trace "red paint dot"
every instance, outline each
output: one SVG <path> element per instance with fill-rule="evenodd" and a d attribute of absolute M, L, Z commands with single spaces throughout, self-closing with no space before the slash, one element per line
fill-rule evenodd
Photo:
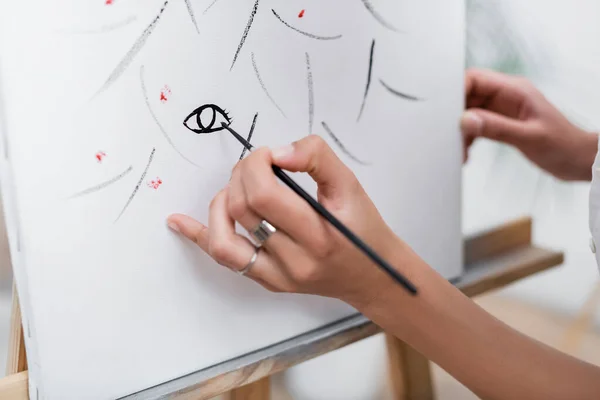
<path fill-rule="evenodd" d="M 153 188 L 151 189 L 157 190 L 163 183 L 161 179 L 160 178 L 156 178 L 156 179 L 151 181 L 147 183 L 148 187 Z"/>
<path fill-rule="evenodd" d="M 95 156 L 98 162 L 101 163 L 106 156 L 106 153 L 104 152 L 97 152 Z"/>
<path fill-rule="evenodd" d="M 298 15 L 298 18 L 303 18 L 305 13 L 305 12 L 304 8 L 303 11 L 302 9 Z"/>
<path fill-rule="evenodd" d="M 162 103 L 166 103 L 168 100 L 168 98 L 171 94 L 171 90 L 166 84 L 161 91 L 160 96 L 160 100 Z"/>
<path fill-rule="evenodd" d="M 105 4 L 108 5 L 109 5 L 113 4 L 114 0 L 105 0 Z"/>

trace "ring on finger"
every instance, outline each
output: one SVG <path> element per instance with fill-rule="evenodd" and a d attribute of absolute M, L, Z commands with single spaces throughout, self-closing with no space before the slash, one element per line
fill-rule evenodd
<path fill-rule="evenodd" d="M 265 243 L 271 236 L 277 232 L 277 229 L 266 220 L 262 220 L 256 227 L 249 232 L 252 237 L 261 245 Z"/>
<path fill-rule="evenodd" d="M 247 275 L 254 266 L 255 265 L 259 255 L 260 247 L 256 247 L 254 252 L 249 262 L 248 263 L 242 270 L 238 271 L 239 275 L 243 276 Z"/>

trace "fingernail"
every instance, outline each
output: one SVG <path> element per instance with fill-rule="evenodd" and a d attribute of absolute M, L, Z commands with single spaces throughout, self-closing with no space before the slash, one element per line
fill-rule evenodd
<path fill-rule="evenodd" d="M 272 156 L 274 160 L 282 160 L 290 156 L 294 153 L 294 146 L 290 144 L 276 149 L 272 150 Z"/>
<path fill-rule="evenodd" d="M 467 130 L 471 133 L 478 135 L 481 131 L 483 126 L 483 119 L 476 113 L 471 111 L 467 111 L 463 114 L 462 121 L 462 127 Z"/>
<path fill-rule="evenodd" d="M 168 225 L 168 227 L 172 230 L 177 233 L 180 233 L 180 229 L 179 228 L 175 223 L 169 222 Z"/>

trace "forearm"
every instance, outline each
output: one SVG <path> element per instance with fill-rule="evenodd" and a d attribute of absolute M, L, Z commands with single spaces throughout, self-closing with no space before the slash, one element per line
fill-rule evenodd
<path fill-rule="evenodd" d="M 517 332 L 487 313 L 427 266 L 412 250 L 407 258 L 405 248 L 395 259 L 407 260 L 403 269 L 419 289 L 419 296 L 411 297 L 399 288 L 389 289 L 374 302 L 361 311 L 389 333 L 393 334 L 410 345 L 446 370 L 478 395 L 486 399 L 576 399 L 600 398 L 600 369 L 554 350 Z"/>
<path fill-rule="evenodd" d="M 592 180 L 592 168 L 598 149 L 598 134 L 584 131 L 582 130 L 581 139 L 575 146 L 574 156 L 572 158 L 572 164 L 566 167 L 576 171 L 577 180 L 588 181 Z"/>

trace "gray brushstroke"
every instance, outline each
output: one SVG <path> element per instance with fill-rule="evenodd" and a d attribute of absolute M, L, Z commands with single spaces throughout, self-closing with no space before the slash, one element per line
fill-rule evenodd
<path fill-rule="evenodd" d="M 258 8 L 260 0 L 256 0 L 242 37 L 237 49 L 231 66 L 230 71 L 232 70 L 245 43 L 255 18 Z"/>
<path fill-rule="evenodd" d="M 256 113 L 253 119 L 253 120 L 247 139 L 246 139 L 248 143 L 251 143 L 251 141 L 256 125 L 259 114 L 257 113 Z M 248 150 L 245 148 L 244 148 L 240 157 L 239 160 L 240 162 L 244 157 L 245 155 Z"/>
<path fill-rule="evenodd" d="M 251 59 L 255 74 L 264 92 L 269 99 L 272 103 L 280 112 L 287 120 L 287 117 L 282 109 L 273 98 L 270 94 L 265 85 L 260 73 L 255 59 L 255 55 L 253 51 L 251 54 Z"/>
<path fill-rule="evenodd" d="M 372 74 L 374 58 L 375 40 L 373 39 L 370 51 L 369 65 L 367 79 L 366 87 L 364 95 L 359 114 L 357 121 L 358 122 L 361 118 L 363 114 L 366 103 L 367 98 L 369 93 L 372 79 Z"/>
<path fill-rule="evenodd" d="M 203 15 L 204 15 L 220 0 L 213 0 L 205 10 L 204 9 Z"/>
<path fill-rule="evenodd" d="M 380 78 L 380 82 L 384 88 L 394 95 L 398 97 L 404 98 L 404 99 L 412 101 L 420 101 L 423 100 L 417 97 L 400 92 L 392 88 L 388 85 L 382 80 Z"/>
<path fill-rule="evenodd" d="M 148 162 L 138 182 L 128 200 L 118 217 L 116 218 L 115 223 L 119 221 L 119 220 L 127 209 L 135 197 L 145 178 L 152 162 L 155 154 L 156 149 L 154 147 L 150 154 Z"/>
<path fill-rule="evenodd" d="M 313 77 L 311 67 L 310 57 L 308 53 L 305 53 L 306 58 L 307 76 L 308 91 L 309 119 L 309 130 L 308 134 L 312 134 L 313 127 L 314 123 L 314 110 L 315 106 L 314 101 L 314 88 Z"/>
<path fill-rule="evenodd" d="M 289 28 L 303 35 L 313 39 L 322 40 L 335 40 L 340 39 L 344 36 L 342 35 L 330 36 L 323 36 L 315 35 L 311 33 L 304 31 L 301 30 L 291 25 L 281 18 L 277 12 L 273 9 L 272 8 L 272 12 L 277 19 L 283 24 Z"/>
<path fill-rule="evenodd" d="M 328 134 L 340 149 L 350 158 L 361 165 L 368 166 L 372 165 L 371 163 L 363 161 L 352 154 L 345 146 L 341 141 L 333 132 L 326 122 L 322 122 L 322 125 L 327 134 Z"/>
<path fill-rule="evenodd" d="M 158 15 L 154 19 L 143 32 L 113 71 L 108 78 L 98 93 L 102 92 L 112 85 L 127 69 L 131 64 L 135 58 L 143 48 L 151 34 L 152 34 L 158 23 L 170 0 L 166 0 Z"/>
<path fill-rule="evenodd" d="M 125 27 L 131 24 L 137 20 L 137 17 L 132 15 L 121 21 L 115 22 L 110 24 L 104 25 L 98 28 L 88 29 L 76 29 L 60 31 L 59 33 L 66 34 L 83 34 L 81 35 L 90 34 L 99 34 L 108 33 Z"/>
<path fill-rule="evenodd" d="M 375 9 L 370 0 L 361 0 L 366 8 L 371 14 L 381 25 L 390 30 L 398 33 L 402 33 L 402 31 L 398 29 L 384 19 L 382 15 Z"/>
<path fill-rule="evenodd" d="M 190 0 L 184 0 L 186 4 L 187 9 L 190 17 L 193 23 L 198 34 L 200 34 L 199 28 L 197 22 L 192 5 Z"/>
<path fill-rule="evenodd" d="M 109 180 L 94 186 L 79 192 L 69 197 L 69 199 L 72 199 L 88 195 L 99 191 L 104 189 L 121 180 L 133 170 L 133 166 L 129 166 L 125 171 L 114 177 Z"/>
<path fill-rule="evenodd" d="M 140 81 L 143 94 L 146 105 L 154 121 L 162 133 L 164 137 L 174 150 L 185 160 L 189 163 L 199 168 L 199 166 L 189 159 L 182 153 L 177 148 L 168 134 L 160 122 L 153 109 L 150 102 L 146 87 L 144 74 L 145 72 L 145 67 L 143 64 L 140 68 Z"/>

